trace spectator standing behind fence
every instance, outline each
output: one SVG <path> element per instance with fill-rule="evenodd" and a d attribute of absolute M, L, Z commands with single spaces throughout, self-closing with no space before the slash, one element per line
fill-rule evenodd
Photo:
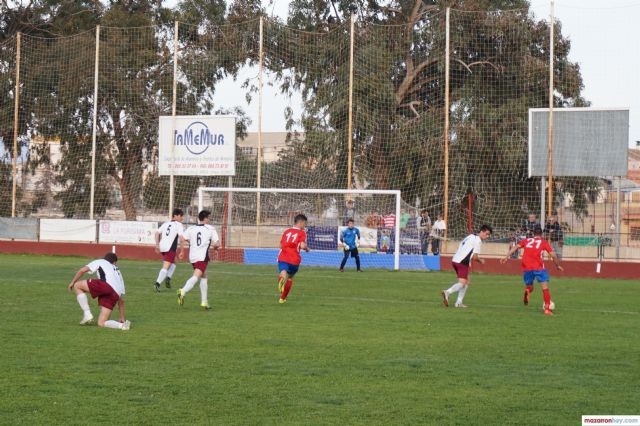
<path fill-rule="evenodd" d="M 534 238 L 534 229 L 541 227 L 541 225 L 537 218 L 536 214 L 530 213 L 523 223 L 522 230 L 526 234 L 526 238 Z"/>
<path fill-rule="evenodd" d="M 431 239 L 432 249 L 432 253 L 435 255 L 439 255 L 440 249 L 440 243 L 444 238 L 445 233 L 446 229 L 446 224 L 444 220 L 442 214 L 438 214 L 437 219 L 432 226 L 430 235 Z"/>
<path fill-rule="evenodd" d="M 386 215 L 383 218 L 384 227 L 387 228 L 391 229 L 395 228 L 396 222 L 396 215 L 392 212 L 391 212 Z"/>
<path fill-rule="evenodd" d="M 410 229 L 417 229 L 418 225 L 417 217 L 416 216 L 416 212 L 412 209 L 409 214 L 409 217 L 405 225 L 405 228 Z"/>
<path fill-rule="evenodd" d="M 421 248 L 422 254 L 428 254 L 429 234 L 431 230 L 431 220 L 426 209 L 423 209 L 420 213 L 420 215 L 417 219 L 417 226 L 420 233 L 420 238 Z"/>
<path fill-rule="evenodd" d="M 407 226 L 407 224 L 411 216 L 410 215 L 404 208 L 402 211 L 401 209 L 400 222 L 400 228 L 406 228 Z"/>
<path fill-rule="evenodd" d="M 384 221 L 382 217 L 377 211 L 373 211 L 366 219 L 365 221 L 365 225 L 366 227 L 375 229 L 380 228 L 384 226 Z"/>
<path fill-rule="evenodd" d="M 342 220 L 342 225 L 344 226 L 348 226 L 348 222 L 351 217 L 351 219 L 355 218 L 355 208 L 354 201 L 352 200 L 347 200 L 345 206 L 344 215 L 343 213 Z"/>
<path fill-rule="evenodd" d="M 561 226 L 557 220 L 557 216 L 551 215 L 547 223 L 544 231 L 546 239 L 550 242 L 551 246 L 557 257 L 561 260 L 562 258 L 562 253 L 564 242 L 564 238 L 563 231 Z"/>

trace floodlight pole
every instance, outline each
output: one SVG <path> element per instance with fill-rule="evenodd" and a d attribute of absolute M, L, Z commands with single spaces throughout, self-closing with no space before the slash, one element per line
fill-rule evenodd
<path fill-rule="evenodd" d="M 257 160 L 257 168 L 256 187 L 261 189 L 261 169 L 263 153 L 263 142 L 262 138 L 263 130 L 263 83 L 264 61 L 264 19 L 261 15 L 259 23 L 259 63 L 258 86 L 259 90 L 258 105 L 258 137 Z M 259 247 L 260 242 L 261 204 L 261 194 L 259 191 L 256 195 L 256 247 Z"/>
<path fill-rule="evenodd" d="M 94 220 L 94 208 L 95 186 L 96 149 L 97 129 L 98 101 L 99 68 L 99 57 L 100 35 L 100 25 L 96 25 L 96 47 L 95 52 L 94 85 L 93 108 L 92 139 L 91 164 L 91 175 L 90 198 L 90 207 L 89 216 L 90 220 Z"/>
<path fill-rule="evenodd" d="M 548 216 L 551 216 L 553 208 L 553 119 L 554 97 L 554 28 L 555 24 L 554 11 L 554 0 L 550 0 L 550 27 L 549 56 L 549 99 L 548 132 L 548 177 L 549 181 L 548 186 L 548 203 L 547 210 Z"/>
<path fill-rule="evenodd" d="M 175 167 L 174 154 L 176 123 L 177 97 L 177 82 L 178 60 L 178 46 L 179 26 L 179 22 L 175 20 L 174 27 L 174 43 L 173 66 L 172 98 L 172 116 L 171 127 L 170 142 L 171 156 L 170 160 L 171 164 L 170 168 L 169 195 L 169 217 L 172 217 L 175 202 L 174 195 L 175 191 L 174 168 Z"/>
<path fill-rule="evenodd" d="M 14 115 L 13 138 L 13 150 L 12 173 L 12 217 L 16 217 L 16 206 L 17 184 L 17 167 L 18 145 L 19 111 L 20 70 L 21 52 L 21 32 L 18 32 L 16 42 L 16 73 L 14 99 Z"/>
<path fill-rule="evenodd" d="M 350 54 L 349 77 L 349 89 L 348 124 L 348 133 L 347 137 L 348 145 L 348 152 L 347 189 L 351 189 L 352 183 L 352 159 L 353 137 L 353 93 L 354 71 L 354 31 L 356 15 L 352 13 L 350 21 Z"/>
<path fill-rule="evenodd" d="M 446 226 L 444 233 L 444 239 L 442 249 L 446 249 L 448 239 L 447 236 L 449 226 L 448 215 L 449 193 L 449 129 L 450 92 L 450 8 L 446 7 L 445 34 L 445 78 L 444 123 L 444 210 L 443 215 Z"/>
<path fill-rule="evenodd" d="M 617 180 L 616 197 L 616 205 L 615 228 L 616 226 L 615 232 L 617 233 L 616 244 L 616 260 L 620 260 L 620 247 L 621 243 L 620 241 L 621 237 L 620 218 L 621 194 L 621 178 L 619 175 L 616 180 Z"/>

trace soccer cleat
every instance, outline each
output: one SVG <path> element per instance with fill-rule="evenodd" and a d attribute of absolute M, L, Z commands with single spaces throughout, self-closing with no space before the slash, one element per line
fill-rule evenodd
<path fill-rule="evenodd" d="M 80 325 L 88 325 L 93 323 L 94 317 L 91 315 L 87 316 L 84 316 L 80 323 Z"/>
<path fill-rule="evenodd" d="M 122 325 L 121 330 L 130 330 L 131 322 L 128 320 L 126 320 Z"/>
<path fill-rule="evenodd" d="M 456 303 L 455 306 L 457 308 L 468 308 L 468 306 L 461 303 Z"/>
<path fill-rule="evenodd" d="M 180 288 L 178 291 L 177 289 L 178 303 L 181 306 L 185 305 L 184 304 L 184 296 L 181 291 Z"/>
<path fill-rule="evenodd" d="M 447 290 L 443 290 L 442 292 L 441 290 L 441 294 L 443 298 L 443 303 L 445 307 L 447 307 L 449 306 L 448 295 L 446 291 Z"/>
<path fill-rule="evenodd" d="M 171 287 L 171 278 L 167 277 L 165 280 L 165 284 L 166 288 L 170 289 Z"/>
<path fill-rule="evenodd" d="M 339 272 L 344 272 L 344 270 L 345 269 L 341 268 L 340 267 Z"/>
<path fill-rule="evenodd" d="M 284 278 L 279 278 L 278 283 L 278 292 L 281 293 L 282 293 L 283 290 L 286 282 L 286 279 Z"/>
<path fill-rule="evenodd" d="M 525 289 L 524 295 L 523 298 L 523 302 L 525 306 L 528 306 L 529 302 L 530 291 L 529 293 L 529 291 Z"/>
<path fill-rule="evenodd" d="M 159 292 L 160 290 L 160 283 L 156 282 L 154 285 L 154 288 L 156 292 Z"/>
<path fill-rule="evenodd" d="M 200 307 L 204 309 L 205 310 L 211 310 L 211 308 L 209 304 L 207 303 L 201 303 Z"/>
<path fill-rule="evenodd" d="M 553 314 L 553 312 L 549 309 L 545 309 L 544 314 L 548 316 L 552 316 Z"/>
<path fill-rule="evenodd" d="M 363 272 L 363 270 L 359 269 L 358 268 L 357 272 Z"/>
<path fill-rule="evenodd" d="M 286 299 L 284 299 L 280 298 L 279 300 L 279 304 L 284 304 L 286 301 Z"/>

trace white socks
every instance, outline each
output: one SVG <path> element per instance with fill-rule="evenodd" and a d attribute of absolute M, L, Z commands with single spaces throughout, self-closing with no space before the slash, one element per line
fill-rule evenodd
<path fill-rule="evenodd" d="M 123 323 L 113 320 L 107 320 L 104 324 L 105 327 L 115 329 L 122 329 Z"/>
<path fill-rule="evenodd" d="M 463 286 L 462 289 L 459 290 L 458 297 L 456 303 L 456 305 L 460 305 L 463 304 L 464 297 L 468 288 L 468 286 Z"/>
<path fill-rule="evenodd" d="M 195 276 L 193 276 L 187 280 L 183 288 L 181 289 L 182 295 L 184 295 L 188 292 L 194 287 L 198 280 L 199 279 Z"/>
<path fill-rule="evenodd" d="M 168 269 L 166 275 L 168 278 L 172 278 L 174 272 L 176 268 L 176 264 L 174 263 L 172 263 Z"/>
<path fill-rule="evenodd" d="M 450 288 L 446 290 L 446 293 L 449 295 L 456 292 L 461 290 L 464 287 L 463 284 L 459 283 L 455 283 L 455 284 L 450 287 Z"/>
<path fill-rule="evenodd" d="M 160 284 L 164 281 L 168 274 L 168 271 L 162 268 L 160 271 L 157 279 L 156 282 Z"/>
<path fill-rule="evenodd" d="M 200 281 L 201 302 L 203 304 L 208 304 L 208 280 L 205 278 L 201 278 Z"/>
<path fill-rule="evenodd" d="M 92 315 L 90 311 L 89 302 L 88 304 L 88 299 L 85 293 L 80 293 L 82 294 L 77 294 L 77 300 L 83 312 L 85 317 L 91 317 Z"/>

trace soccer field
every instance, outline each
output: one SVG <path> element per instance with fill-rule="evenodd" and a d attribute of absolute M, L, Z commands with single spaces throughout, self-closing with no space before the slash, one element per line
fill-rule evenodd
<path fill-rule="evenodd" d="M 133 325 L 130 332 L 78 325 L 82 312 L 66 287 L 76 270 L 88 262 L 86 258 L 1 255 L 0 260 L 2 300 L 0 309 L 2 374 L 0 378 L 0 422 L 7 424 L 557 424 L 578 424 L 583 414 L 639 414 L 640 354 L 638 347 L 640 318 L 638 282 L 552 278 L 551 293 L 558 309 L 552 318 L 541 314 L 541 289 L 534 291 L 532 306 L 522 307 L 520 277 L 475 275 L 465 301 L 470 309 L 442 308 L 439 291 L 454 281 L 452 272 L 356 272 L 309 268 L 302 266 L 286 305 L 277 304 L 275 267 L 212 264 L 209 269 L 210 312 L 200 310 L 198 288 L 187 295 L 184 308 L 177 305 L 175 291 L 191 273 L 189 265 L 180 264 L 173 281 L 173 290 L 152 291 L 160 262 L 119 261 L 127 287 L 127 314 Z"/>

